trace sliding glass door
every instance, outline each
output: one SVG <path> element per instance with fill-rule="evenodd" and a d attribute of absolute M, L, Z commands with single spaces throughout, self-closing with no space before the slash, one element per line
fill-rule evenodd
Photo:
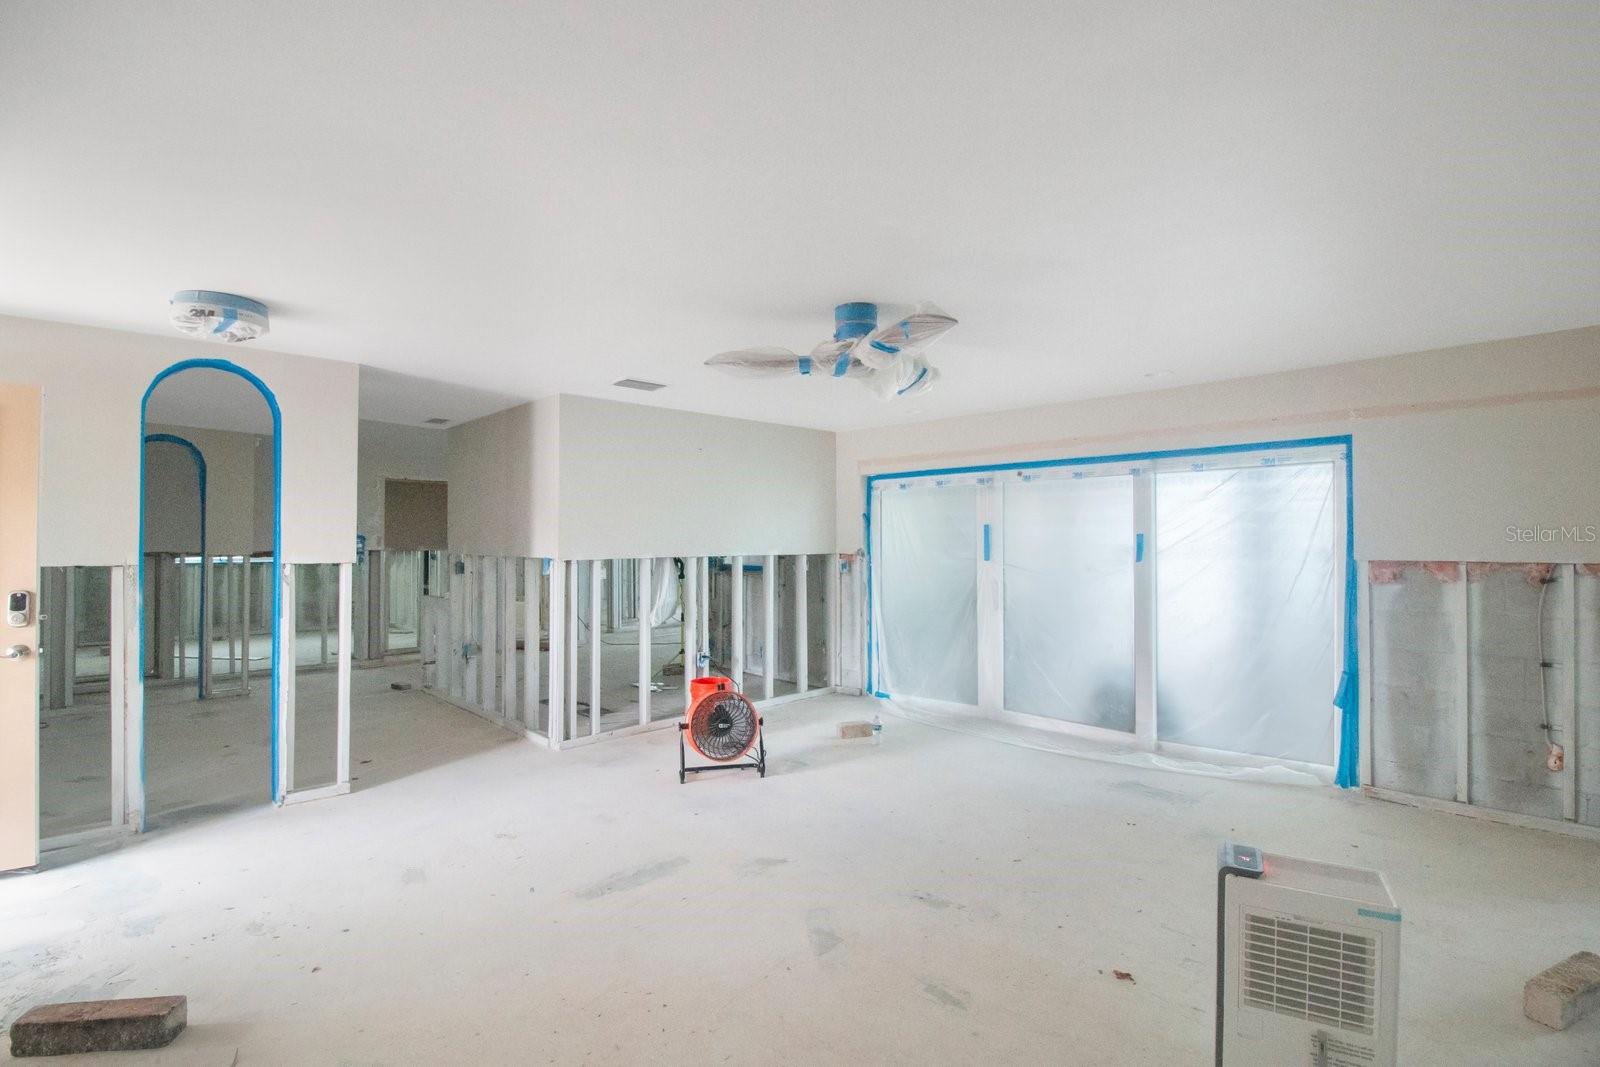
<path fill-rule="evenodd" d="M 1163 741 L 1326 765 L 1333 764 L 1335 735 L 1332 701 L 1339 674 L 1336 639 L 1341 590 L 1335 547 L 1334 467 L 1331 461 L 1247 467 L 1209 467 L 1156 474 L 1156 592 L 1158 737 Z"/>
<path fill-rule="evenodd" d="M 1007 710 L 1131 733 L 1135 728 L 1135 476 L 1121 469 L 1014 477 L 1002 482 L 1004 706 Z"/>
<path fill-rule="evenodd" d="M 875 626 L 881 666 L 881 689 L 900 695 L 966 704 L 978 703 L 977 561 L 979 552 L 978 485 L 937 481 L 891 489 L 882 495 L 877 518 L 880 551 L 875 562 Z"/>
<path fill-rule="evenodd" d="M 1256 450 L 1219 449 L 936 475 L 876 477 L 871 484 L 873 689 L 883 695 L 945 701 L 1136 738 L 1148 745 L 1203 749 L 1327 766 L 1334 764 L 1340 739 L 1335 697 L 1344 663 L 1346 479 L 1345 447 L 1319 444 Z"/>

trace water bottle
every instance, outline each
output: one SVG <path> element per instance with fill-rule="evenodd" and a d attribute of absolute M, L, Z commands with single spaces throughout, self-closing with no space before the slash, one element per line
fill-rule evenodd
<path fill-rule="evenodd" d="M 872 744 L 876 745 L 880 744 L 882 728 L 883 725 L 879 716 L 875 713 L 872 723 Z"/>

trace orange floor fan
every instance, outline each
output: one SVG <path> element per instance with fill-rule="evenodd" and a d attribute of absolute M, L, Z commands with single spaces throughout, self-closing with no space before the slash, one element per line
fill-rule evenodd
<path fill-rule="evenodd" d="M 680 784 L 685 782 L 688 774 L 727 769 L 755 769 L 761 777 L 765 777 L 766 765 L 763 720 L 751 702 L 735 688 L 730 678 L 714 677 L 695 678 L 691 683 L 691 707 L 679 727 Z M 688 746 L 711 763 L 695 766 L 687 764 L 686 737 Z M 753 750 L 754 759 L 745 759 Z"/>

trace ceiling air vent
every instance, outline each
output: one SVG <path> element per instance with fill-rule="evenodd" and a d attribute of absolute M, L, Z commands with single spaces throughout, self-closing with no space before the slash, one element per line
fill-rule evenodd
<path fill-rule="evenodd" d="M 629 389 L 648 392 L 652 392 L 665 388 L 664 384 L 638 379 L 627 378 L 613 382 L 614 386 Z"/>

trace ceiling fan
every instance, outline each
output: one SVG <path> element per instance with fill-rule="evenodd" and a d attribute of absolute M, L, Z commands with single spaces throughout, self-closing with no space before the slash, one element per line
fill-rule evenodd
<path fill-rule="evenodd" d="M 931 344 L 957 324 L 957 320 L 929 303 L 918 304 L 908 315 L 886 326 L 877 326 L 878 305 L 868 302 L 849 302 L 836 306 L 834 339 L 820 343 L 807 357 L 779 347 L 759 347 L 722 353 L 707 360 L 707 364 L 731 374 L 749 377 L 777 377 L 792 376 L 852 378 L 870 386 L 886 401 L 926 393 L 938 378 L 938 371 L 928 363 L 924 353 Z"/>

